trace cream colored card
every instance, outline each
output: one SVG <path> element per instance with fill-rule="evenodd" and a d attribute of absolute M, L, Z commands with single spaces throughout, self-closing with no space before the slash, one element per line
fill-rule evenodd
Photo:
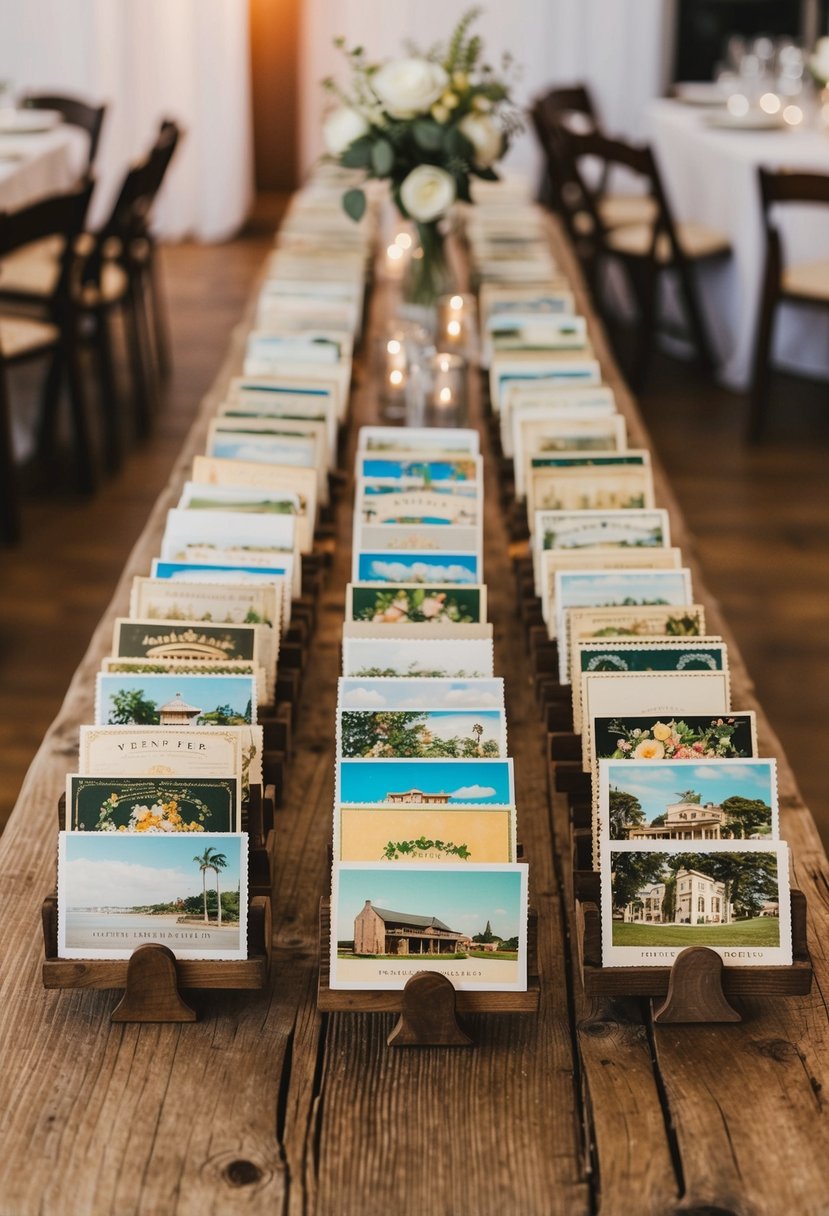
<path fill-rule="evenodd" d="M 491 623 L 454 623 L 450 621 L 435 623 L 425 622 L 417 623 L 407 622 L 391 623 L 383 626 L 381 632 L 383 638 L 396 639 L 409 641 L 434 639 L 459 640 L 491 640 L 493 636 L 493 627 Z M 378 636 L 378 628 L 376 623 L 370 620 L 346 620 L 343 625 L 342 632 L 343 639 L 372 639 Z"/>
<path fill-rule="evenodd" d="M 250 462 L 242 460 L 231 460 L 197 455 L 193 462 L 193 480 L 200 483 L 219 486 L 237 486 L 290 492 L 300 495 L 301 510 L 297 517 L 297 538 L 300 552 L 304 554 L 312 552 L 314 531 L 317 518 L 317 470 L 295 466 Z"/>
<path fill-rule="evenodd" d="M 546 420 L 525 422 L 517 433 L 514 456 L 515 497 L 521 501 L 526 495 L 526 486 L 533 460 L 559 452 L 624 451 L 627 447 L 626 419 L 620 414 L 595 417 L 583 417 L 578 413 L 571 415 L 562 413 Z"/>
<path fill-rule="evenodd" d="M 610 387 L 602 384 L 583 386 L 572 385 L 567 382 L 536 385 L 512 384 L 507 387 L 503 394 L 499 416 L 501 442 L 504 456 L 515 457 L 516 428 L 523 421 L 537 421 L 563 413 L 569 414 L 576 413 L 581 417 L 605 417 L 617 412 L 614 393 Z"/>
<path fill-rule="evenodd" d="M 576 353 L 566 350 L 527 354 L 523 356 L 515 353 L 493 354 L 489 372 L 490 395 L 493 408 L 497 413 L 507 390 L 512 386 L 543 385 L 548 387 L 581 386 L 595 386 L 601 383 L 601 366 L 593 356 L 589 343 L 584 351 Z"/>
<path fill-rule="evenodd" d="M 542 613 L 550 631 L 550 638 L 556 636 L 556 574 L 569 571 L 659 570 L 680 568 L 682 564 L 681 550 L 677 547 L 638 549 L 611 548 L 603 549 L 597 547 L 586 550 L 559 549 L 545 550 L 541 553 Z M 567 652 L 565 639 L 565 657 Z"/>
<path fill-rule="evenodd" d="M 667 510 L 656 509 L 608 510 L 536 511 L 531 524 L 531 544 L 535 593 L 540 597 L 542 592 L 541 569 L 541 554 L 547 549 L 583 550 L 615 548 L 651 549 L 668 547 L 670 543 L 670 524 Z"/>
<path fill-rule="evenodd" d="M 634 638 L 642 639 L 658 636 L 685 638 L 705 635 L 705 611 L 702 605 L 689 604 L 683 606 L 641 605 L 634 608 L 612 607 L 571 608 L 566 615 L 566 635 L 559 643 L 559 676 L 561 683 L 568 683 L 573 666 L 573 654 L 578 642 L 597 639 Z"/>
<path fill-rule="evenodd" d="M 451 809 L 418 805 L 375 805 L 365 806 L 340 806 L 335 809 L 335 858 L 340 861 L 386 861 L 392 864 L 399 861 L 431 863 L 486 862 L 510 862 L 515 860 L 515 807 L 499 808 Z"/>
<path fill-rule="evenodd" d="M 245 797 L 248 783 L 262 784 L 263 729 L 261 725 L 227 726 L 187 726 L 81 725 L 78 773 L 86 775 L 115 776 L 210 776 L 239 775 Z"/>
<path fill-rule="evenodd" d="M 653 508 L 655 503 L 652 473 L 648 462 L 631 459 L 635 454 L 630 451 L 604 463 L 569 467 L 531 467 L 527 479 L 526 496 L 528 521 L 531 526 L 536 510 L 607 510 Z"/>
<path fill-rule="evenodd" d="M 130 617 L 163 620 L 180 620 L 262 624 L 270 626 L 278 638 L 281 618 L 281 597 L 274 584 L 258 583 L 185 583 L 180 581 L 137 576 L 133 581 L 130 600 Z"/>

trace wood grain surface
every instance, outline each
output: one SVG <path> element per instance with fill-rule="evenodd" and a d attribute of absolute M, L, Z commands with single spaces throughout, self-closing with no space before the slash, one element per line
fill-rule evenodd
<path fill-rule="evenodd" d="M 108 645 L 113 615 L 126 612 L 130 578 L 147 570 L 192 453 L 201 448 L 208 418 L 238 365 L 247 319 L 235 335 L 226 365 L 129 560 L 121 584 L 34 762 L 0 847 L 2 1008 L 0 1027 L 0 1213 L 4 1216 L 198 1216 L 280 1212 L 293 1216 L 536 1216 L 664 1216 L 669 1213 L 768 1216 L 828 1213 L 826 1092 L 829 1079 L 825 993 L 829 988 L 829 871 L 812 819 L 761 713 L 761 751 L 780 760 L 781 826 L 794 851 L 794 879 L 809 901 L 809 940 L 816 980 L 811 997 L 745 1001 L 745 1022 L 726 1026 L 653 1026 L 647 1001 L 586 999 L 580 984 L 570 931 L 572 900 L 570 827 L 565 796 L 547 797 L 547 740 L 539 722 L 491 454 L 483 437 L 487 473 L 485 566 L 496 645 L 496 672 L 506 677 L 510 745 L 515 758 L 520 837 L 530 864 L 530 898 L 537 910 L 541 995 L 539 1015 L 476 1015 L 464 1019 L 477 1043 L 473 1048 L 388 1049 L 394 1015 L 317 1012 L 318 906 L 330 883 L 328 846 L 333 789 L 333 732 L 344 588 L 348 576 L 351 520 L 349 485 L 337 518 L 337 542 L 306 669 L 285 799 L 277 812 L 273 958 L 269 985 L 262 993 L 203 993 L 194 998 L 202 1018 L 190 1025 L 114 1025 L 108 1020 L 119 994 L 92 990 L 46 991 L 42 985 L 41 901 L 54 884 L 57 799 L 76 757 L 78 723 L 91 720 L 93 675 Z M 582 294 L 594 344 L 638 445 L 648 441 Z M 373 389 L 359 365 L 344 467 L 350 469 L 356 425 L 376 417 Z M 657 468 L 657 500 L 672 509 L 674 538 L 693 565 L 693 547 L 664 478 Z M 756 708 L 750 681 L 731 642 L 735 708 Z M 712 631 L 727 633 L 697 574 L 694 592 L 706 605 Z M 567 272 L 578 278 L 554 228 L 550 237 Z M 383 314 L 378 295 L 372 323 Z"/>

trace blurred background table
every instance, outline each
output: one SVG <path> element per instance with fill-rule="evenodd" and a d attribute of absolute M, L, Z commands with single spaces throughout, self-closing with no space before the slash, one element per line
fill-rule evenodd
<path fill-rule="evenodd" d="M 786 167 L 829 173 L 829 133 L 825 128 L 807 127 L 756 130 L 716 128 L 708 124 L 707 115 L 714 111 L 668 99 L 650 102 L 645 113 L 647 138 L 652 141 L 665 188 L 676 219 L 690 219 L 723 230 L 730 238 L 733 256 L 721 264 L 701 268 L 700 289 L 714 340 L 721 360 L 720 377 L 730 388 L 745 388 L 749 379 L 765 250 L 757 169 Z M 774 344 L 774 364 L 808 374 L 829 375 L 829 318 L 787 306 L 782 309 Z M 829 256 L 829 229 L 816 208 L 789 208 L 781 221 L 786 261 L 810 261 Z"/>
<path fill-rule="evenodd" d="M 85 164 L 87 136 L 79 130 L 60 125 L 51 130 L 30 133 L 8 132 L 0 124 L 0 210 L 16 210 L 50 194 L 66 191 L 78 178 Z"/>

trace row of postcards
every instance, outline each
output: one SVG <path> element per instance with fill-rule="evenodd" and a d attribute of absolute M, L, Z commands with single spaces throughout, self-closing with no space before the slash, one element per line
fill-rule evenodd
<path fill-rule="evenodd" d="M 497 414 L 503 453 L 513 462 L 516 499 L 526 504 L 534 578 L 549 636 L 557 642 L 559 681 L 571 689 L 574 732 L 581 736 L 583 768 L 593 776 L 593 863 L 602 877 L 603 965 L 669 965 L 684 946 L 703 945 L 717 950 L 729 965 L 772 965 L 792 962 L 787 848 L 780 840 L 776 761 L 759 753 L 754 712 L 732 705 L 727 644 L 707 630 L 705 608 L 694 599 L 691 574 L 678 547 L 672 545 L 667 512 L 656 505 L 649 449 L 628 446 L 626 419 L 618 412 L 612 387 L 605 385 L 582 317 L 574 317 L 572 293 L 550 264 L 541 211 L 506 187 L 503 207 L 478 210 L 472 230 L 472 252 L 491 264 L 500 248 L 507 272 L 499 283 L 482 287 L 480 301 L 492 407 Z"/>
<path fill-rule="evenodd" d="M 353 342 L 360 327 L 371 228 L 350 224 L 339 208 L 339 186 L 322 180 L 295 195 L 267 265 L 253 330 L 247 338 L 242 375 L 233 380 L 207 424 L 204 453 L 196 456 L 177 505 L 168 511 L 157 558 L 132 584 L 128 615 L 115 620 L 111 651 L 97 676 L 94 721 L 80 728 L 79 763 L 66 782 L 65 830 L 60 833 L 58 872 L 58 955 L 67 958 L 125 958 L 145 942 L 162 942 L 179 958 L 234 959 L 247 957 L 248 833 L 241 829 L 251 787 L 263 783 L 263 718 L 274 703 L 281 641 L 290 623 L 292 602 L 301 592 L 303 555 L 311 553 L 318 514 L 328 501 L 328 472 L 336 462 L 338 429 L 346 414 Z"/>
<path fill-rule="evenodd" d="M 508 750 L 503 678 L 494 676 L 492 626 L 488 624 L 483 564 L 484 480 L 476 429 L 362 427 L 356 457 L 352 581 L 347 585 L 343 639 L 343 673 L 338 690 L 333 850 L 330 987 L 341 989 L 401 989 L 418 970 L 435 970 L 447 976 L 458 990 L 525 990 L 527 986 L 527 866 L 516 861 L 516 815 L 513 766 Z"/>

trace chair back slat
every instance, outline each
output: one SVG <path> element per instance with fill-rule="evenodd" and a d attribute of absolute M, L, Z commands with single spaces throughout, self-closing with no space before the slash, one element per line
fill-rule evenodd
<path fill-rule="evenodd" d="M 772 171 L 760 166 L 758 171 L 764 210 L 778 203 L 822 203 L 829 204 L 829 174 L 808 173 L 797 170 L 791 171 L 783 168 Z"/>
<path fill-rule="evenodd" d="M 34 242 L 57 236 L 63 238 L 69 245 L 82 232 L 93 187 L 93 179 L 87 178 L 80 187 L 68 192 L 47 197 L 17 211 L 0 213 L 0 259 L 16 250 Z"/>
<path fill-rule="evenodd" d="M 22 107 L 29 109 L 45 109 L 59 111 L 66 123 L 80 128 L 87 132 L 89 139 L 87 162 L 87 172 L 91 169 L 97 153 L 103 123 L 107 108 L 105 104 L 95 106 L 77 97 L 55 94 L 29 94 L 22 99 Z"/>

